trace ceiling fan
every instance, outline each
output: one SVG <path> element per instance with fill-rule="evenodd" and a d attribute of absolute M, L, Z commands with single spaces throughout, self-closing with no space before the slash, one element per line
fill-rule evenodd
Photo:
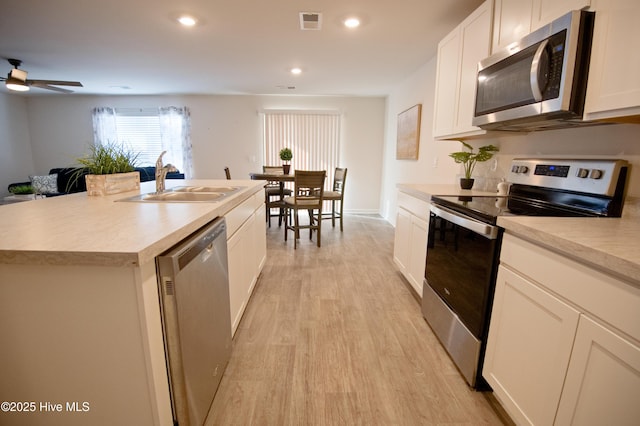
<path fill-rule="evenodd" d="M 41 88 L 63 93 L 72 93 L 72 90 L 56 87 L 54 86 L 67 86 L 84 87 L 80 82 L 68 81 L 46 80 L 31 80 L 27 79 L 27 72 L 17 68 L 22 64 L 22 60 L 12 59 L 8 59 L 8 62 L 14 67 L 8 74 L 7 78 L 0 77 L 0 81 L 5 81 L 5 85 L 9 90 L 20 91 L 28 91 L 30 86 Z"/>

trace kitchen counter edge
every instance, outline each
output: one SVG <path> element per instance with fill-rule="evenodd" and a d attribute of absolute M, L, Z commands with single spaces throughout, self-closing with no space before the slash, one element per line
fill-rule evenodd
<path fill-rule="evenodd" d="M 234 180 L 230 181 L 214 180 L 167 180 L 167 186 L 193 185 L 244 186 L 242 190 L 219 202 L 211 203 L 171 203 L 182 207 L 176 208 L 176 215 L 185 215 L 184 223 L 172 223 L 170 227 L 165 228 L 160 225 L 150 226 L 151 230 L 144 230 L 146 240 L 139 245 L 128 247 L 126 243 L 116 249 L 98 250 L 58 248 L 54 245 L 43 248 L 39 246 L 33 248 L 20 244 L 16 247 L 6 246 L 0 247 L 0 264 L 9 264 L 97 266 L 134 267 L 150 261 L 217 217 L 223 216 L 263 189 L 264 182 L 249 180 Z M 65 203 L 65 197 L 75 197 L 67 199 L 71 208 L 77 208 L 85 203 L 92 203 L 94 197 L 88 197 L 85 192 L 44 200 L 37 200 L 0 207 L 0 209 L 11 208 L 15 212 L 26 211 L 32 202 L 48 202 Z M 99 202 L 113 201 L 115 205 L 130 204 L 131 216 L 139 216 L 141 212 L 137 211 L 143 204 L 145 209 L 149 209 L 151 205 L 156 205 L 158 209 L 166 209 L 168 203 L 157 204 L 153 203 L 124 203 L 116 201 L 135 195 L 137 191 L 104 196 Z M 153 192 L 153 187 L 146 182 L 142 184 L 139 193 Z M 10 231 L 0 229 L 8 237 L 15 237 Z M 90 233 L 92 229 L 85 229 L 79 232 Z M 78 223 L 79 229 L 83 225 L 81 219 Z M 78 220 L 77 216 L 68 220 Z M 73 239 L 74 234 L 67 237 Z M 53 222 L 52 229 L 57 225 Z M 149 234 L 153 235 L 150 239 Z"/>

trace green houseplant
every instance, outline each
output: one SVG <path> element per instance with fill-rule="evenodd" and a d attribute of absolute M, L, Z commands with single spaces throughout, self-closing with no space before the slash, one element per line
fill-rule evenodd
<path fill-rule="evenodd" d="M 284 174 L 289 174 L 290 172 L 290 164 L 287 163 L 292 160 L 292 152 L 290 148 L 286 147 L 282 148 L 279 152 L 279 156 L 281 160 L 285 162 L 285 164 L 283 164 L 283 168 Z"/>
<path fill-rule="evenodd" d="M 35 192 L 32 186 L 30 185 L 18 185 L 10 188 L 9 187 L 9 192 L 15 195 L 25 195 L 34 194 Z"/>
<path fill-rule="evenodd" d="M 464 172 L 464 178 L 460 178 L 460 185 L 462 189 L 472 189 L 474 181 L 471 177 L 475 167 L 478 162 L 485 162 L 492 158 L 495 153 L 499 151 L 499 148 L 493 145 L 488 145 L 480 147 L 477 152 L 474 152 L 474 148 L 470 145 L 464 142 L 461 142 L 468 151 L 454 152 L 448 155 L 453 158 L 455 162 L 463 164 Z"/>
<path fill-rule="evenodd" d="M 138 189 L 140 185 L 140 174 L 134 170 L 139 153 L 130 150 L 119 144 L 109 142 L 105 144 L 90 145 L 89 154 L 75 159 L 81 167 L 77 169 L 69 183 L 74 183 L 84 175 L 86 182 L 88 195 L 106 195 Z"/>

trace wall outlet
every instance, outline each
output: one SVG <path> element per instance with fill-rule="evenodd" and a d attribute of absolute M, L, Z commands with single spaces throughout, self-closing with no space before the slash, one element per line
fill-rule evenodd
<path fill-rule="evenodd" d="M 438 157 L 434 157 L 432 166 L 433 168 L 437 168 L 438 166 Z"/>

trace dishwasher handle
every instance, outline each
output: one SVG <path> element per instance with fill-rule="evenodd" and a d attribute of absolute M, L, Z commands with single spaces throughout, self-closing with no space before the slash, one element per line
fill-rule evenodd
<path fill-rule="evenodd" d="M 198 231 L 196 235 L 195 235 L 190 238 L 176 255 L 177 260 L 178 270 L 181 270 L 185 267 L 202 252 L 211 248 L 215 240 L 219 238 L 226 238 L 226 223 L 224 218 L 220 218 L 213 221 L 206 230 Z"/>

